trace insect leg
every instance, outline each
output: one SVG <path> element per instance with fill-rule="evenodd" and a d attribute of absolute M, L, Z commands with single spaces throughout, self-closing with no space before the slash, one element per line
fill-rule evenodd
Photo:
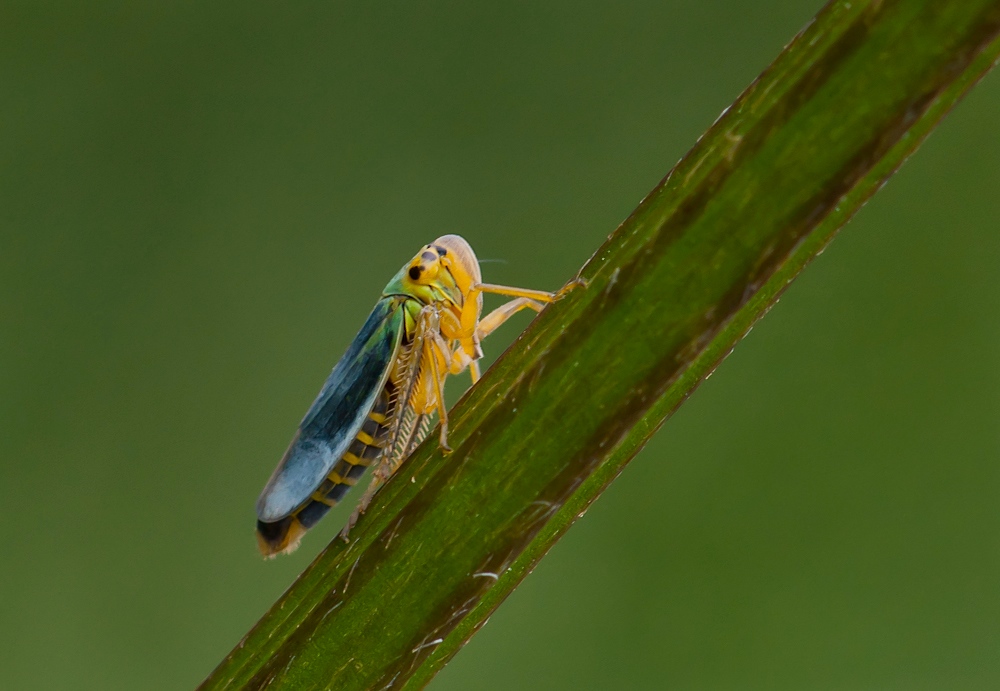
<path fill-rule="evenodd" d="M 529 308 L 539 313 L 544 305 L 559 299 L 572 289 L 585 284 L 584 280 L 577 277 L 555 293 L 543 291 L 480 283 L 472 285 L 468 294 L 473 297 L 481 293 L 488 293 L 507 296 L 516 298 L 491 312 L 476 324 L 475 332 L 477 339 L 485 338 L 514 314 L 523 309 Z M 473 384 L 478 378 L 477 373 L 473 372 Z"/>
<path fill-rule="evenodd" d="M 450 361 L 450 350 L 436 332 L 435 337 L 425 342 L 425 351 L 429 364 L 429 373 L 432 379 L 435 389 L 437 409 L 439 415 L 440 437 L 440 447 L 445 454 L 452 451 L 447 442 L 448 426 L 448 420 L 443 391 L 443 381 L 444 377 L 439 374 L 437 357 L 435 346 L 440 349 L 446 362 Z"/>
<path fill-rule="evenodd" d="M 376 492 L 390 475 L 392 471 L 386 472 L 387 468 L 391 466 L 391 456 L 392 449 L 387 447 L 382 453 L 378 466 L 373 473 L 372 479 L 346 523 L 340 534 L 343 540 L 347 541 L 349 533 L 356 523 L 360 516 L 369 506 Z"/>
<path fill-rule="evenodd" d="M 428 358 L 433 352 L 434 345 L 443 358 L 446 371 L 445 375 L 451 372 L 452 368 L 456 366 L 456 361 L 455 357 L 457 353 L 451 349 L 447 342 L 441 335 L 439 331 L 434 331 L 428 334 L 429 340 L 425 342 L 428 353 Z M 461 367 L 456 373 L 461 372 L 464 366 L 460 364 L 457 365 Z"/>
<path fill-rule="evenodd" d="M 521 298 L 525 298 L 544 303 L 550 303 L 557 299 L 561 294 L 545 291 L 512 287 L 493 284 L 479 283 L 471 285 L 469 293 L 473 296 L 478 293 L 486 293 Z"/>
<path fill-rule="evenodd" d="M 491 333 L 514 314 L 523 309 L 529 308 L 537 312 L 541 311 L 544 305 L 535 300 L 523 297 L 519 297 L 497 308 L 481 319 L 477 327 L 477 335 L 481 340 Z"/>
<path fill-rule="evenodd" d="M 399 392 L 392 415 L 393 424 L 368 486 L 340 534 L 345 541 L 361 514 L 365 512 L 378 490 L 404 460 L 412 443 L 412 435 L 417 432 L 416 428 L 410 428 L 408 433 L 404 432 L 403 418 L 409 413 L 416 413 L 411 406 L 429 340 L 436 332 L 437 327 L 436 310 L 428 305 L 422 309 L 418 317 L 411 347 L 411 354 L 406 373 L 396 382 Z M 414 424 L 419 424 L 419 416 Z"/>
<path fill-rule="evenodd" d="M 527 289 L 493 284 L 479 283 L 471 285 L 469 292 L 470 296 L 474 296 L 479 293 L 487 293 L 519 298 L 525 298 L 544 303 L 549 303 L 559 299 L 576 287 L 585 286 L 586 282 L 581 278 L 575 278 L 555 292 Z"/>

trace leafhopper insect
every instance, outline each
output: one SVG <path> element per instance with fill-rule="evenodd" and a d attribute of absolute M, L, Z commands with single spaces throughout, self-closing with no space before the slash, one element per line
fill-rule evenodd
<path fill-rule="evenodd" d="M 427 245 L 391 279 L 360 331 L 335 367 L 299 426 L 286 453 L 268 481 L 256 504 L 258 547 L 267 558 L 295 550 L 304 534 L 358 482 L 368 466 L 374 466 L 372 481 L 343 532 L 344 537 L 379 489 L 427 434 L 435 412 L 440 424 L 440 447 L 448 452 L 448 418 L 443 395 L 445 377 L 469 370 L 473 384 L 480 378 L 481 341 L 520 309 L 539 310 L 580 283 L 579 278 L 555 293 L 482 283 L 479 263 L 470 245 L 458 235 L 445 235 Z M 488 314 L 481 317 L 484 292 L 514 298 Z"/>

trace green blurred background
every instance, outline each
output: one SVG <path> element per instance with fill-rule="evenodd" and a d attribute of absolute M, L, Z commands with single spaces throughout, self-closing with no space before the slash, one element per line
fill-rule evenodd
<path fill-rule="evenodd" d="M 461 232 L 478 251 L 490 281 L 553 289 L 565 281 L 820 6 L 815 0 L 666 1 L 626 3 L 219 3 L 2 3 L 0 11 L 0 503 L 6 517 L 0 575 L 0 689 L 185 689 L 201 681 L 339 528 L 350 505 L 326 518 L 294 556 L 264 563 L 253 545 L 254 501 L 308 405 L 391 275 L 424 243 L 445 232 Z M 1000 252 L 1000 76 L 993 74 L 971 94 L 885 189 L 877 195 L 436 680 L 432 689 L 983 689 L 1000 687 L 1000 475 L 998 471 Z M 525 316 L 486 342 L 492 360 L 527 322 Z"/>

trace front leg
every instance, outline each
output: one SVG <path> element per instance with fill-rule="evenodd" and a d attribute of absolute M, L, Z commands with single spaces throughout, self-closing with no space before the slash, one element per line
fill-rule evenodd
<path fill-rule="evenodd" d="M 452 452 L 447 440 L 448 430 L 448 420 L 443 391 L 444 376 L 438 371 L 438 355 L 435 349 L 440 350 L 442 357 L 446 362 L 450 360 L 451 352 L 438 334 L 434 334 L 435 338 L 425 341 L 425 353 L 429 366 L 429 371 L 434 389 L 436 401 L 436 406 L 439 417 L 440 437 L 440 446 L 443 453 L 447 454 Z"/>
<path fill-rule="evenodd" d="M 474 284 L 470 287 L 469 296 L 474 298 L 481 293 L 494 294 L 517 298 L 525 298 L 543 303 L 549 303 L 561 299 L 565 294 L 578 287 L 585 287 L 588 283 L 578 276 L 570 281 L 556 292 L 552 292 L 499 285 L 495 284 L 479 283 Z"/>
<path fill-rule="evenodd" d="M 481 339 L 485 338 L 512 316 L 523 309 L 527 308 L 539 312 L 543 309 L 544 305 L 534 300 L 525 297 L 521 297 L 508 302 L 492 311 L 488 315 L 481 319 L 477 327 L 477 336 Z"/>

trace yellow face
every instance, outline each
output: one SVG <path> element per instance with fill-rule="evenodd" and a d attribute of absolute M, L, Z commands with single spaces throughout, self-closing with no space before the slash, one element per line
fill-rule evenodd
<path fill-rule="evenodd" d="M 407 266 L 402 279 L 403 284 L 407 291 L 424 299 L 428 293 L 437 299 L 445 299 L 459 309 L 463 307 L 472 285 L 481 282 L 481 274 L 478 262 L 472 249 L 464 239 L 457 235 L 445 235 L 424 247 Z M 477 299 L 481 306 L 481 296 L 477 296 Z"/>

